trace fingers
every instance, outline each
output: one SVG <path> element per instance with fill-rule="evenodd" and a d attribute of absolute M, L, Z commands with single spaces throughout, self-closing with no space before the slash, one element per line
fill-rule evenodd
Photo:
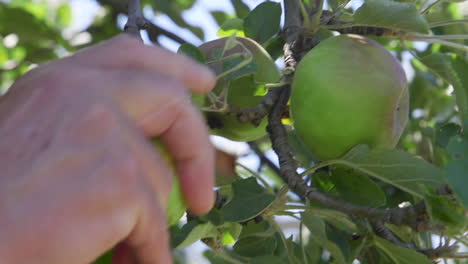
<path fill-rule="evenodd" d="M 214 195 L 212 190 L 214 182 L 214 150 L 209 140 L 209 134 L 203 118 L 199 112 L 192 104 L 185 88 L 181 83 L 167 77 L 158 75 L 152 75 L 145 73 L 130 73 L 119 70 L 114 70 L 101 74 L 103 79 L 112 80 L 111 87 L 111 93 L 122 109 L 139 127 L 146 136 L 161 138 L 177 167 L 177 171 L 181 181 L 181 186 L 190 210 L 196 214 L 206 213 L 211 208 L 214 200 Z M 148 151 L 147 156 L 151 156 Z"/>
<path fill-rule="evenodd" d="M 167 229 L 167 225 L 164 215 L 158 202 L 150 195 L 146 201 L 147 208 L 141 212 L 141 216 L 133 232 L 126 241 L 126 242 L 132 251 L 139 264 L 161 264 L 172 263 L 171 251 L 169 245 L 169 234 Z"/>
<path fill-rule="evenodd" d="M 167 75 L 175 79 L 181 80 L 181 82 L 193 92 L 198 93 L 205 93 L 209 91 L 214 87 L 216 80 L 213 72 L 208 68 L 201 65 L 185 56 L 173 53 L 158 47 L 145 46 L 139 41 L 133 37 L 122 34 L 110 40 L 76 54 L 71 58 L 81 64 L 90 65 L 108 68 L 140 70 Z"/>
<path fill-rule="evenodd" d="M 214 159 L 214 149 L 209 141 L 208 132 L 206 127 L 202 121 L 202 117 L 198 111 L 193 111 L 193 106 L 185 104 L 178 106 L 176 111 L 175 116 L 167 130 L 162 134 L 161 138 L 167 146 L 171 156 L 177 165 L 177 171 L 180 178 L 181 187 L 191 212 L 198 214 L 202 214 L 208 212 L 214 204 L 214 194 L 213 190 L 214 180 L 214 170 L 215 166 Z"/>
<path fill-rule="evenodd" d="M 108 70 L 100 74 L 102 78 L 102 84 L 99 86 L 104 86 L 108 87 L 109 92 L 126 115 L 133 121 L 138 124 L 142 123 L 146 119 L 156 122 L 150 125 L 151 129 L 144 129 L 143 132 L 148 136 L 156 136 L 162 133 L 165 129 L 164 124 L 173 117 L 168 109 L 180 104 L 191 104 L 191 100 L 185 85 L 181 82 L 165 75 L 144 73 L 135 71 L 113 70 Z"/>
<path fill-rule="evenodd" d="M 167 264 L 172 263 L 171 251 L 169 247 L 169 236 L 165 227 L 166 225 L 161 213 L 157 206 L 151 206 L 144 212 L 134 231 L 128 239 L 117 245 L 113 251 L 112 264 Z"/>

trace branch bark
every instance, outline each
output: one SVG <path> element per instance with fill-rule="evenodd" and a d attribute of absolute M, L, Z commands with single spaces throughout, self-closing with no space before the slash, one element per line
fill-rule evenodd
<path fill-rule="evenodd" d="M 128 3 L 128 19 L 126 24 L 124 28 L 125 32 L 133 36 L 138 37 L 141 41 L 140 29 L 144 27 L 145 25 L 145 21 L 141 12 L 141 9 L 140 0 L 129 0 Z"/>

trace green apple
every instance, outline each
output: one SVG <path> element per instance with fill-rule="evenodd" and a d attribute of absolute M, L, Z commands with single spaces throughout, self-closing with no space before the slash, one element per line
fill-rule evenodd
<path fill-rule="evenodd" d="M 186 211 L 187 207 L 180 187 L 180 183 L 173 163 L 170 157 L 165 148 L 162 144 L 159 139 L 153 139 L 153 144 L 170 167 L 172 171 L 172 185 L 168 202 L 166 214 L 166 219 L 169 226 L 177 224 L 180 219 Z"/>
<path fill-rule="evenodd" d="M 222 54 L 227 42 L 231 38 L 223 38 L 215 40 L 202 44 L 199 48 L 204 55 L 208 64 L 215 72 L 218 76 L 223 73 L 223 64 L 226 58 L 238 54 L 245 54 L 247 49 L 250 53 L 252 57 L 252 63 L 244 67 L 256 67 L 256 71 L 250 74 L 240 74 L 238 78 L 229 79 L 225 78 L 218 80 L 217 86 L 214 90 L 217 94 L 224 88 L 228 87 L 227 100 L 229 104 L 244 108 L 255 106 L 261 102 L 262 96 L 258 94 L 259 86 L 264 84 L 278 82 L 281 76 L 277 67 L 266 50 L 252 39 L 238 37 L 234 39 L 242 44 L 229 48 Z M 259 138 L 265 135 L 267 122 L 265 117 L 258 126 L 249 123 L 244 123 L 239 121 L 237 116 L 219 112 L 207 112 L 205 114 L 210 124 L 212 134 L 222 136 L 235 141 L 251 141 Z M 239 72 L 243 71 L 242 67 Z"/>
<path fill-rule="evenodd" d="M 319 160 L 326 160 L 340 157 L 357 144 L 366 144 L 373 148 L 393 148 L 398 141 L 407 122 L 408 116 L 409 100 L 407 80 L 403 68 L 397 59 L 381 45 L 370 39 L 355 35 L 341 35 L 326 39 L 306 54 L 297 67 L 292 87 L 291 102 L 291 114 L 297 134 L 314 157 Z"/>

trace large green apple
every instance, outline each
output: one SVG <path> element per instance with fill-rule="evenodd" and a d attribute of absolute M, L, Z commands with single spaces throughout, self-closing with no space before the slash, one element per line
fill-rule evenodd
<path fill-rule="evenodd" d="M 241 43 L 252 54 L 252 63 L 248 67 L 256 67 L 256 71 L 251 74 L 240 75 L 239 78 L 231 79 L 222 78 L 218 81 L 217 86 L 214 91 L 219 92 L 224 88 L 228 87 L 227 100 L 228 103 L 239 107 L 253 107 L 261 102 L 262 97 L 257 94 L 259 85 L 278 82 L 281 76 L 277 67 L 269 55 L 264 48 L 253 40 L 248 38 L 237 37 L 236 40 Z M 265 128 L 267 124 L 266 118 L 263 119 L 258 126 L 248 123 L 243 123 L 238 120 L 237 116 L 219 112 L 207 112 L 205 114 L 210 124 L 212 134 L 222 136 L 235 141 L 251 141 L 260 138 L 266 134 Z M 221 74 L 225 69 L 223 69 L 223 58 L 237 54 L 245 53 L 245 49 L 241 45 L 237 45 L 227 50 L 220 59 L 217 55 L 223 51 L 229 38 L 221 38 L 203 44 L 199 47 L 208 62 L 221 61 L 218 63 L 213 63 L 207 64 L 213 69 L 217 75 Z"/>
<path fill-rule="evenodd" d="M 319 160 L 326 160 L 340 157 L 357 144 L 366 144 L 374 148 L 393 148 L 399 140 L 408 118 L 408 86 L 406 77 L 403 69 L 399 62 L 382 46 L 373 40 L 358 35 L 341 35 L 326 39 L 306 54 L 297 67 L 292 87 L 291 102 L 291 115 L 298 135 L 311 152 L 313 156 Z"/>

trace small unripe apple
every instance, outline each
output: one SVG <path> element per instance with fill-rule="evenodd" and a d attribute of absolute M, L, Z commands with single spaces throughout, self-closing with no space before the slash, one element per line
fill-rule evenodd
<path fill-rule="evenodd" d="M 281 76 L 277 67 L 266 50 L 252 39 L 237 37 L 236 40 L 240 42 L 251 53 L 253 63 L 257 66 L 257 71 L 251 74 L 245 75 L 237 79 L 229 80 L 222 78 L 218 81 L 217 86 L 214 91 L 219 93 L 224 87 L 229 87 L 227 101 L 229 104 L 244 108 L 255 106 L 261 102 L 262 97 L 255 93 L 259 85 L 278 82 Z M 258 126 L 252 124 L 239 121 L 237 116 L 224 113 L 212 112 L 205 113 L 209 122 L 213 123 L 210 130 L 212 134 L 222 136 L 235 141 L 251 141 L 260 138 L 266 134 L 265 128 L 267 124 L 266 118 L 262 120 Z M 220 54 L 223 50 L 229 38 L 221 38 L 202 44 L 199 48 L 204 55 L 207 62 L 216 61 L 216 54 Z M 246 50 L 240 45 L 236 45 L 235 47 L 228 50 L 223 54 L 223 58 L 237 54 L 245 54 Z M 215 72 L 218 75 L 224 71 L 222 62 L 208 64 Z"/>
<path fill-rule="evenodd" d="M 159 139 L 153 139 L 153 144 L 160 154 L 170 167 L 172 174 L 172 185 L 168 201 L 166 214 L 166 219 L 169 226 L 176 224 L 187 210 L 187 206 L 184 199 L 181 189 L 179 180 L 176 174 L 176 170 L 169 154 Z"/>
<path fill-rule="evenodd" d="M 291 102 L 291 114 L 297 134 L 316 159 L 321 160 L 327 160 L 340 157 L 357 144 L 366 144 L 373 148 L 393 148 L 398 141 L 407 122 L 408 116 L 409 100 L 407 80 L 403 68 L 397 59 L 381 45 L 375 41 L 361 36 L 353 35 L 341 35 L 326 39 L 306 54 L 297 67 L 292 87 Z"/>

